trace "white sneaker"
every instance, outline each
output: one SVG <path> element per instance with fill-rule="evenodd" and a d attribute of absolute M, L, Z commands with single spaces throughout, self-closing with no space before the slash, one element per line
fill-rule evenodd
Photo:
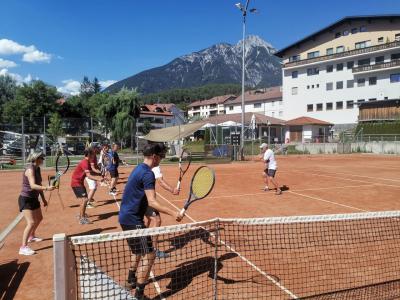
<path fill-rule="evenodd" d="M 32 236 L 34 237 L 31 237 L 28 239 L 28 243 L 37 242 L 43 241 L 43 239 L 38 237 Z"/>
<path fill-rule="evenodd" d="M 37 253 L 28 246 L 22 246 L 21 248 L 20 246 L 19 253 L 20 255 L 24 255 L 28 256 L 31 255 L 35 255 L 33 254 Z"/>

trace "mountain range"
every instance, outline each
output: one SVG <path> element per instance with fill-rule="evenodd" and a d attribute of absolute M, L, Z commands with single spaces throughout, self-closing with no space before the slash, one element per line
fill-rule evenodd
<path fill-rule="evenodd" d="M 235 46 L 227 43 L 219 43 L 203 50 L 179 57 L 162 66 L 146 70 L 117 82 L 108 87 L 105 91 L 112 92 L 116 92 L 124 87 L 130 89 L 137 88 L 139 92 L 146 94 L 179 88 L 188 88 L 201 86 L 214 83 L 214 84 L 233 83 L 241 84 L 242 72 L 242 41 L 239 41 Z M 257 36 L 251 35 L 245 39 L 245 57 L 246 65 L 245 84 L 249 87 L 267 87 L 281 85 L 281 64 L 279 58 L 273 55 L 277 50 L 270 44 Z"/>

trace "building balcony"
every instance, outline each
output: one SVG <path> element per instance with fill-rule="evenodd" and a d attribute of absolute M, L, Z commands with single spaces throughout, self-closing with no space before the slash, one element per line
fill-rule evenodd
<path fill-rule="evenodd" d="M 368 65 L 356 67 L 352 69 L 352 72 L 355 73 L 360 73 L 377 71 L 389 69 L 399 68 L 400 66 L 400 59 L 397 59 L 389 62 L 376 64 L 372 65 Z"/>
<path fill-rule="evenodd" d="M 328 55 L 321 56 L 313 58 L 306 59 L 295 61 L 284 64 L 284 68 L 288 68 L 305 65 L 326 61 L 334 59 L 343 58 L 360 55 L 374 52 L 389 49 L 396 48 L 400 47 L 400 41 L 395 41 L 393 42 L 387 43 L 368 47 L 360 49 L 356 49 Z"/>

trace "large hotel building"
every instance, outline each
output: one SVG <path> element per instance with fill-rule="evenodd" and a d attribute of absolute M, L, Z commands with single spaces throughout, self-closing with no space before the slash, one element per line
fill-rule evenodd
<path fill-rule="evenodd" d="M 395 99 L 400 99 L 400 15 L 378 15 L 374 16 L 362 16 L 346 17 L 318 31 L 277 52 L 276 55 L 283 59 L 283 100 L 285 109 L 281 118 L 286 119 L 291 119 L 301 116 L 308 116 L 330 122 L 339 127 L 347 128 L 347 124 L 353 124 L 357 122 L 358 114 L 358 104 L 365 102 Z"/>

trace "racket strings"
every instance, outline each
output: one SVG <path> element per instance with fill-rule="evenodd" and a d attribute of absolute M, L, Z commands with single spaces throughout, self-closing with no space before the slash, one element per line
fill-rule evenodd
<path fill-rule="evenodd" d="M 192 189 L 192 194 L 198 199 L 200 199 L 206 197 L 212 189 L 215 181 L 215 177 L 214 172 L 210 169 L 206 167 L 201 167 L 196 173 L 193 178 L 191 187 Z"/>

